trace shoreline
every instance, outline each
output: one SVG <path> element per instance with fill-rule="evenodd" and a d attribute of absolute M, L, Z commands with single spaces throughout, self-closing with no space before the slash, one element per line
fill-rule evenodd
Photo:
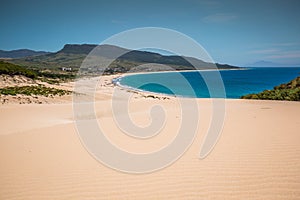
<path fill-rule="evenodd" d="M 223 71 L 240 70 L 248 70 L 253 68 L 250 67 L 242 67 L 235 69 L 236 68 L 228 69 L 203 69 L 187 70 L 180 70 L 176 71 L 172 70 L 168 71 L 159 71 L 151 72 L 153 71 L 143 72 L 132 72 L 120 74 L 121 75 L 126 75 L 124 76 L 131 75 L 145 74 L 160 73 L 173 73 L 180 72 L 178 73 L 183 72 L 193 72 L 200 71 L 198 72 L 205 71 L 203 72 L 208 71 Z"/>
<path fill-rule="evenodd" d="M 149 72 L 133 72 L 117 75 L 117 77 L 112 79 L 111 82 L 116 86 L 123 89 L 132 91 L 133 92 L 138 92 L 147 93 L 151 95 L 158 95 L 171 97 L 175 97 L 191 99 L 235 99 L 241 99 L 239 98 L 226 98 L 228 97 L 222 98 L 209 98 L 197 97 L 193 97 L 175 94 L 170 94 L 155 92 L 144 90 L 133 87 L 126 85 L 122 85 L 120 82 L 123 77 L 138 75 L 150 74 L 165 73 L 170 73 L 193 72 L 199 72 L 204 71 L 202 72 L 215 71 L 222 71 L 241 70 L 249 70 L 252 68 L 247 68 L 243 69 L 240 68 L 236 69 L 214 69 L 194 70 L 185 70 L 173 71 L 169 71 Z"/>
<path fill-rule="evenodd" d="M 299 82 L 299 78 L 288 79 L 286 78 L 292 75 L 283 75 L 281 83 L 277 81 L 262 84 L 261 82 L 255 80 L 251 82 L 249 78 L 248 82 L 246 81 L 248 85 L 242 84 L 242 81 L 240 86 L 233 86 L 228 83 L 231 79 L 235 82 L 234 75 L 241 75 L 241 77 L 249 76 L 251 78 L 255 78 L 252 72 L 248 72 L 236 73 L 232 72 L 228 73 L 222 74 L 220 85 L 226 90 L 225 95 L 219 94 L 212 98 L 221 99 L 244 99 L 248 96 L 253 98 L 252 99 L 270 100 L 291 101 L 299 101 L 295 93 L 297 93 L 296 86 L 287 91 L 283 89 L 278 91 L 277 88 L 282 88 L 284 84 L 288 89 L 288 85 L 295 84 L 295 82 Z M 190 92 L 185 92 L 184 88 L 177 92 L 177 94 L 168 94 L 168 92 L 162 93 L 156 91 L 165 91 L 155 87 L 149 88 L 140 89 L 133 86 L 139 83 L 139 85 L 143 84 L 144 79 L 147 80 L 148 75 L 160 73 L 161 74 L 168 73 L 170 74 L 178 72 L 180 73 L 181 71 L 164 71 L 162 72 L 152 72 L 132 73 L 122 74 L 118 76 L 112 80 L 113 84 L 118 87 L 136 92 L 146 92 L 152 94 L 171 96 L 185 98 L 209 98 L 211 97 L 210 93 L 206 91 L 207 87 L 201 86 L 199 87 L 197 86 L 198 82 L 191 87 L 199 88 L 200 93 L 195 94 Z M 190 70 L 182 72 L 197 72 L 201 73 L 201 71 L 217 71 L 215 70 Z M 164 79 L 169 76 L 160 75 L 158 79 L 150 79 L 154 81 L 160 82 L 160 79 Z M 135 76 L 138 75 L 145 75 L 145 77 L 140 76 L 136 78 L 134 77 L 131 79 L 136 82 L 131 81 L 130 76 Z M 280 75 L 275 71 L 270 71 L 276 76 L 277 75 L 279 81 Z M 127 85 L 126 82 L 122 83 L 122 81 L 125 77 L 129 77 Z M 228 70 L 216 70 L 219 71 L 236 71 L 236 69 L 232 69 Z M 264 96 L 261 94 L 266 94 L 266 93 L 270 96 Z M 198 79 L 190 79 L 194 81 L 198 81 Z M 246 68 L 245 70 L 251 70 L 251 68 Z M 253 83 L 253 84 L 250 88 L 249 84 Z M 279 91 L 280 96 L 276 95 Z M 223 77 L 226 80 L 223 83 Z M 171 74 L 169 78 L 172 78 Z M 166 82 L 169 83 L 174 83 L 172 82 Z M 237 82 L 234 83 L 237 85 Z M 260 95 L 260 98 L 257 97 Z"/>

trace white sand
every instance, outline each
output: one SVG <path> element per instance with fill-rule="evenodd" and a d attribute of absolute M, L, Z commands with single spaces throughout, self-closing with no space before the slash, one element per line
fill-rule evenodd
<path fill-rule="evenodd" d="M 0 174 L 0 199 L 90 199 L 219 199 L 300 199 L 300 106 L 299 102 L 258 101 L 242 100 L 226 100 L 227 112 L 222 134 L 214 149 L 203 161 L 198 158 L 201 145 L 204 139 L 209 123 L 211 101 L 207 99 L 198 99 L 198 103 L 200 108 L 201 118 L 196 139 L 190 148 L 177 162 L 166 168 L 153 173 L 138 175 L 122 173 L 111 169 L 96 161 L 86 150 L 82 145 L 76 132 L 73 116 L 71 103 L 59 104 L 38 104 L 21 105 L 9 104 L 0 106 L 0 157 L 1 161 Z M 165 145 L 171 140 L 178 129 L 180 118 L 180 110 L 176 99 L 172 98 L 164 100 L 146 98 L 139 94 L 134 94 L 129 109 L 132 118 L 138 125 L 146 125 L 150 123 L 149 114 L 149 107 L 158 104 L 165 107 L 167 119 L 165 129 L 161 134 L 147 140 L 139 140 L 120 134 L 114 123 L 109 108 L 112 91 L 112 87 L 105 85 L 98 89 L 96 112 L 104 130 L 109 133 L 108 137 L 122 148 L 132 152 L 149 152 Z M 124 94 L 133 95 L 123 90 Z M 121 96 L 118 101 L 124 100 Z"/>

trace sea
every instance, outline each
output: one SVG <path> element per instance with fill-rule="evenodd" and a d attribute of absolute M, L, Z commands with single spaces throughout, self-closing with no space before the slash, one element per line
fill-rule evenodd
<path fill-rule="evenodd" d="M 118 79 L 117 81 L 122 87 L 126 87 L 132 89 L 177 96 L 197 98 L 229 98 L 236 99 L 241 97 L 241 96 L 253 93 L 258 93 L 263 91 L 272 89 L 276 86 L 290 81 L 300 75 L 300 67 L 286 68 L 288 67 L 278 67 L 274 68 L 270 67 L 266 68 L 260 67 L 255 68 L 244 68 L 236 70 L 205 70 L 199 71 L 167 72 L 143 73 L 140 74 L 126 75 Z"/>

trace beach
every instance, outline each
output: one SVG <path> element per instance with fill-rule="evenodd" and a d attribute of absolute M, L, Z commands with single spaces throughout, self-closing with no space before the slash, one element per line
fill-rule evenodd
<path fill-rule="evenodd" d="M 192 99 L 198 103 L 200 118 L 196 136 L 190 148 L 175 162 L 170 166 L 151 173 L 141 174 L 124 173 L 110 168 L 97 161 L 85 148 L 78 135 L 74 120 L 72 100 L 70 96 L 59 102 L 52 101 L 41 104 L 23 104 L 11 103 L 0 105 L 0 123 L 1 127 L 0 140 L 0 156 L 1 160 L 0 175 L 0 199 L 106 199 L 300 199 L 300 133 L 299 102 L 249 100 L 225 99 L 226 115 L 221 135 L 214 148 L 206 158 L 200 160 L 199 152 L 209 127 L 212 114 L 212 99 Z M 181 121 L 180 108 L 177 97 L 148 94 L 144 92 L 135 92 L 115 86 L 110 81 L 117 76 L 105 76 L 97 88 L 95 99 L 95 111 L 97 118 L 108 138 L 121 148 L 131 152 L 147 153 L 158 149 L 169 143 L 177 132 Z M 118 96 L 117 102 L 129 101 L 129 113 L 133 121 L 142 127 L 152 122 L 149 116 L 149 109 L 156 105 L 162 106 L 165 110 L 166 119 L 164 128 L 160 134 L 146 140 L 140 140 L 127 136 L 120 131 L 114 122 L 113 114 L 122 115 L 122 113 L 111 113 L 110 108 L 114 90 L 118 90 L 122 95 Z"/>

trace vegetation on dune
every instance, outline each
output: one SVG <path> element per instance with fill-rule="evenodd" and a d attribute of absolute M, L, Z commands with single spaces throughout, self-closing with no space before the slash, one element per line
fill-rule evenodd
<path fill-rule="evenodd" d="M 71 80 L 76 78 L 76 75 L 72 73 L 54 73 L 50 72 L 40 71 L 41 72 L 37 72 L 37 73 L 40 78 L 44 78 L 57 79 L 64 81 L 67 80 Z"/>
<path fill-rule="evenodd" d="M 27 69 L 23 67 L 13 64 L 1 61 L 0 62 L 0 74 L 5 74 L 13 76 L 14 75 L 22 75 L 33 79 L 37 78 L 38 75 L 37 74 L 35 71 Z"/>
<path fill-rule="evenodd" d="M 31 69 L 21 66 L 14 64 L 1 61 L 0 62 L 0 75 L 4 74 L 12 76 L 17 75 L 22 75 L 26 77 L 34 79 L 38 79 L 44 82 L 46 82 L 52 84 L 59 83 L 60 81 L 64 81 L 71 80 L 76 78 L 75 74 L 71 72 L 60 72 L 60 73 L 53 71 L 40 70 L 36 69 Z"/>
<path fill-rule="evenodd" d="M 75 75 L 67 73 L 64 74 L 60 73 L 54 74 L 56 73 L 31 70 L 24 67 L 13 64 L 0 61 L 0 75 L 3 74 L 13 76 L 17 75 L 21 75 L 35 80 L 39 80 L 51 84 L 56 84 L 60 82 L 61 81 L 67 80 L 75 78 Z M 0 94 L 5 95 L 15 95 L 19 94 L 31 96 L 32 95 L 40 95 L 48 97 L 49 96 L 57 96 L 55 95 L 63 96 L 61 95 L 71 94 L 71 92 L 66 90 L 58 89 L 44 86 L 40 84 L 38 85 L 24 86 L 20 86 L 0 88 Z"/>
<path fill-rule="evenodd" d="M 0 88 L 0 94 L 7 95 L 12 95 L 14 96 L 18 94 L 21 94 L 29 96 L 34 95 L 39 95 L 48 97 L 51 96 L 56 96 L 56 95 L 60 96 L 68 94 L 71 94 L 71 91 L 70 91 L 59 89 L 54 88 L 46 87 L 42 85 L 37 85 L 39 86 L 30 86 L 12 87 Z"/>
<path fill-rule="evenodd" d="M 300 101 L 300 76 L 299 76 L 288 83 L 277 86 L 272 90 L 266 90 L 260 93 L 256 94 L 251 94 L 240 97 L 243 99 L 254 99 L 273 100 L 277 100 L 296 101 Z"/>

